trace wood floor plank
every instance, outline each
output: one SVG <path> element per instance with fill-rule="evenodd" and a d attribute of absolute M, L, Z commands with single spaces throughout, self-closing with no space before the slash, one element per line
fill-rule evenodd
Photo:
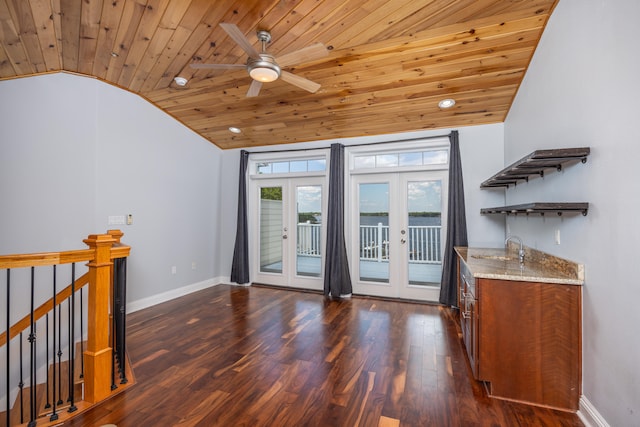
<path fill-rule="evenodd" d="M 112 423 L 120 427 L 169 426 L 443 426 L 501 426 L 506 425 L 583 426 L 575 414 L 557 411 L 489 398 L 482 384 L 473 380 L 463 348 L 456 311 L 441 306 L 356 297 L 335 302 L 318 294 L 254 286 L 248 288 L 220 285 L 128 315 L 128 346 L 137 381 L 135 386 L 71 421 L 69 426 L 88 426 Z"/>

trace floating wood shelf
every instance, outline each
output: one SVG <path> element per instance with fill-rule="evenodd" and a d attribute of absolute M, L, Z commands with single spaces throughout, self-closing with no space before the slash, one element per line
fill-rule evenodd
<path fill-rule="evenodd" d="M 548 203 L 536 202 L 525 204 L 481 209 L 481 214 L 504 214 L 508 215 L 527 214 L 538 214 L 543 215 L 546 213 L 555 213 L 560 216 L 564 213 L 582 213 L 583 216 L 587 216 L 589 204 L 587 203 L 575 203 L 571 202 L 561 203 Z"/>
<path fill-rule="evenodd" d="M 564 164 L 575 161 L 580 161 L 586 164 L 586 159 L 590 152 L 590 147 L 584 147 L 580 148 L 557 149 L 539 150 L 536 151 L 507 167 L 490 178 L 481 183 L 480 188 L 498 188 L 503 187 L 507 188 L 511 185 L 516 185 L 518 181 L 528 181 L 530 177 L 538 176 L 543 177 L 545 170 L 552 169 L 561 170 Z"/>

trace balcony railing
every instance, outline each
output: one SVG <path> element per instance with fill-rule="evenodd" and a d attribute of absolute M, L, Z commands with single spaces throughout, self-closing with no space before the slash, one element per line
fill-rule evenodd
<path fill-rule="evenodd" d="M 305 223 L 298 223 L 297 228 L 297 255 L 321 256 L 321 224 L 313 224 L 308 221 Z"/>
<path fill-rule="evenodd" d="M 406 237 L 409 254 L 409 261 L 413 263 L 422 263 L 437 264 L 442 263 L 441 226 L 409 226 Z M 379 223 L 375 225 L 361 225 L 359 229 L 359 252 L 361 260 L 365 260 L 382 262 L 389 260 L 389 226 Z M 297 231 L 298 240 L 297 249 L 297 255 L 321 256 L 321 224 L 299 223 Z"/>

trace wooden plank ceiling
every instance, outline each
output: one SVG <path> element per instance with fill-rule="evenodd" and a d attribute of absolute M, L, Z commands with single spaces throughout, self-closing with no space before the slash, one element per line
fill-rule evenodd
<path fill-rule="evenodd" d="M 61 71 L 91 76 L 140 95 L 222 149 L 493 123 L 504 121 L 543 30 L 557 0 L 151 0 L 0 0 L 0 80 Z M 283 69 L 322 85 L 316 93 L 310 93 L 280 79 L 263 85 L 258 97 L 245 97 L 252 80 L 244 68 L 228 70 L 192 69 L 191 63 L 216 63 L 245 64 L 248 56 L 218 24 L 222 22 L 236 24 L 258 51 L 262 50 L 255 31 L 265 29 L 273 35 L 266 51 L 278 57 L 319 42 L 327 46 L 328 56 Z M 437 102 L 444 98 L 456 99 L 455 107 L 447 110 L 440 109 Z M 179 88 L 173 80 L 177 75 L 190 79 L 187 85 Z M 239 135 L 229 132 L 230 125 L 243 130 Z"/>

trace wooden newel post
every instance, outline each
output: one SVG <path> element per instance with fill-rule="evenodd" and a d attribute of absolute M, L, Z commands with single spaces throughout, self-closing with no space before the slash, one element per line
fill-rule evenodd
<path fill-rule="evenodd" d="M 89 269 L 89 279 L 87 333 L 87 347 L 84 353 L 85 373 L 85 393 L 84 400 L 94 403 L 106 398 L 111 392 L 111 377 L 112 349 L 110 345 L 109 335 L 110 331 L 109 316 L 110 303 L 109 298 L 111 286 L 111 248 L 118 240 L 108 234 L 90 235 L 84 241 L 94 252 L 94 259 L 87 264 Z"/>

